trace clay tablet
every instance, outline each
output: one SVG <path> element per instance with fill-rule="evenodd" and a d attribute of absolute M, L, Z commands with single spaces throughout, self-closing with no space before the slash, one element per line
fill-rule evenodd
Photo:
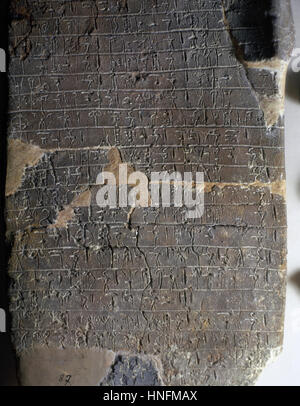
<path fill-rule="evenodd" d="M 286 224 L 283 114 L 285 73 L 293 42 L 289 1 L 233 0 L 47 0 L 11 0 L 10 29 L 8 164 L 6 188 L 7 204 L 6 209 L 7 239 L 11 247 L 9 267 L 13 342 L 20 361 L 19 372 L 22 385 L 252 385 L 268 360 L 279 352 L 282 347 L 286 265 Z M 99 207 L 97 177 L 103 170 L 116 175 L 121 164 L 128 166 L 128 174 L 140 171 L 150 180 L 152 172 L 204 174 L 204 210 L 201 217 L 187 218 L 185 206 Z"/>

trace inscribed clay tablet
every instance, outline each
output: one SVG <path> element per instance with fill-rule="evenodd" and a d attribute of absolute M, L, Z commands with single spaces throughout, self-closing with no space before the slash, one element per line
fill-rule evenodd
<path fill-rule="evenodd" d="M 9 269 L 13 341 L 18 356 L 21 384 L 29 385 L 252 385 L 268 360 L 279 352 L 282 346 L 286 267 L 286 222 L 283 115 L 285 74 L 293 40 L 289 0 L 86 0 L 11 0 L 10 24 L 8 163 L 6 190 L 7 238 L 11 245 Z M 120 164 L 128 164 L 128 174 L 140 171 L 150 180 L 152 172 L 203 173 L 205 185 L 204 210 L 202 216 L 189 218 L 186 207 L 99 207 L 97 178 L 103 170 L 116 175 L 116 184 L 127 187 L 118 174 Z"/>

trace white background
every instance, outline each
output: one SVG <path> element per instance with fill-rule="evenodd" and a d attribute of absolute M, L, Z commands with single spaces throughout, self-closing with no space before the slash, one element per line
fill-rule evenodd
<path fill-rule="evenodd" d="M 293 73 L 290 67 L 287 78 L 286 111 L 285 117 L 286 123 L 286 153 L 287 187 L 288 225 L 288 278 L 286 312 L 285 327 L 284 348 L 282 354 L 264 370 L 257 383 L 258 386 L 264 385 L 271 386 L 300 386 L 300 73 Z M 300 54 L 300 0 L 292 0 L 293 13 L 296 32 L 296 41 L 295 48 L 299 48 L 299 56 Z"/>

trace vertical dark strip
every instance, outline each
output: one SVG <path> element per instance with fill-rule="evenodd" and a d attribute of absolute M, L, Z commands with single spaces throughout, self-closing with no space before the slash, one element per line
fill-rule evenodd
<path fill-rule="evenodd" d="M 0 149 L 1 153 L 0 166 L 0 308 L 5 310 L 6 314 L 6 333 L 0 333 L 0 386 L 17 385 L 15 356 L 12 347 L 10 337 L 10 321 L 9 317 L 8 286 L 7 266 L 8 256 L 8 252 L 5 240 L 5 218 L 4 214 L 5 206 L 5 190 L 6 168 L 7 156 L 6 158 L 7 130 L 8 84 L 6 73 L 0 72 Z M 0 5 L 0 46 L 8 56 L 8 0 L 1 0 Z"/>

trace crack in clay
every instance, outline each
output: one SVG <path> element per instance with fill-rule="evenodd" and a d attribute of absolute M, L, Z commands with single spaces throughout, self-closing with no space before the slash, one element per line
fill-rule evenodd
<path fill-rule="evenodd" d="M 115 147 L 112 147 L 108 153 L 109 164 L 105 167 L 105 171 L 113 173 L 116 179 L 116 184 L 120 186 L 119 175 L 119 165 L 124 164 L 119 150 Z M 129 211 L 127 215 L 127 223 L 125 224 L 130 230 L 131 228 L 131 218 L 134 212 L 137 207 L 142 207 L 139 205 L 134 207 L 130 207 Z M 128 183 L 128 179 L 130 175 L 134 172 L 134 168 L 129 164 L 127 162 L 127 185 Z"/>
<path fill-rule="evenodd" d="M 269 189 L 272 194 L 282 196 L 285 200 L 286 194 L 286 184 L 285 180 L 280 180 L 268 183 L 264 183 L 259 181 L 249 183 L 225 182 L 204 182 L 204 190 L 206 193 L 210 193 L 214 187 L 221 189 L 228 187 L 238 187 L 242 189 L 257 188 L 265 188 Z M 83 192 L 73 199 L 70 205 L 65 206 L 63 210 L 58 213 L 58 216 L 54 224 L 50 225 L 49 228 L 66 228 L 68 223 L 74 219 L 75 215 L 75 208 L 84 207 L 90 207 L 92 198 L 92 193 L 90 189 Z M 127 215 L 127 227 L 131 229 L 131 217 L 137 207 L 131 207 Z"/>
<path fill-rule="evenodd" d="M 5 193 L 6 197 L 13 195 L 17 192 L 22 183 L 26 168 L 35 167 L 44 155 L 45 151 L 37 146 L 30 144 L 23 143 L 21 140 L 13 139 L 8 140 L 7 157 L 7 171 Z"/>
<path fill-rule="evenodd" d="M 132 216 L 136 208 L 137 207 L 131 207 L 127 215 L 127 221 L 126 225 L 128 229 L 132 230 L 132 225 L 131 227 L 132 220 Z"/>

